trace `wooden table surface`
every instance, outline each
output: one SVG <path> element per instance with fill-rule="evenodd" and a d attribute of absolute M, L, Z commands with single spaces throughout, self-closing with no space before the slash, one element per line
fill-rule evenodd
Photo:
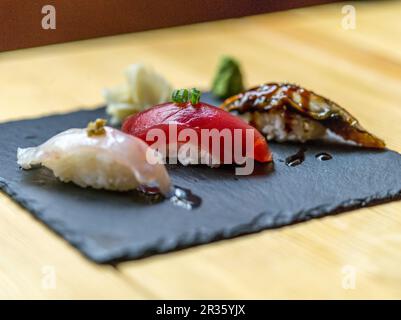
<path fill-rule="evenodd" d="M 92 108 L 102 102 L 101 89 L 123 81 L 122 72 L 127 65 L 141 61 L 153 65 L 177 87 L 188 86 L 208 87 L 218 59 L 223 53 L 233 55 L 241 61 L 248 85 L 269 81 L 291 81 L 312 89 L 347 107 L 368 128 L 386 141 L 390 148 L 401 152 L 401 3 L 397 1 L 354 2 L 356 10 L 356 29 L 342 29 L 342 3 L 314 7 L 244 18 L 104 38 L 4 53 L 0 53 L 0 121 L 67 111 L 81 107 Z M 96 265 L 83 257 L 73 248 L 1 193 L 0 201 L 0 298 L 401 298 L 401 202 L 376 206 L 283 228 L 121 264 L 116 267 Z M 55 275 L 53 285 L 47 285 L 49 273 Z"/>

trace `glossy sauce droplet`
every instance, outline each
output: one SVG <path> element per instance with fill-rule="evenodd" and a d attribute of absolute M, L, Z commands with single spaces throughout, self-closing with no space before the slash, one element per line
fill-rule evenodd
<path fill-rule="evenodd" d="M 305 159 L 305 151 L 308 150 L 304 147 L 303 147 L 295 154 L 290 156 L 285 159 L 285 164 L 288 166 L 293 167 L 299 165 L 303 163 Z"/>
<path fill-rule="evenodd" d="M 169 194 L 164 197 L 171 201 L 175 205 L 184 208 L 188 210 L 195 209 L 201 205 L 202 199 L 198 196 L 192 193 L 191 190 L 183 188 L 177 186 L 173 186 Z M 160 192 L 160 190 L 156 187 L 145 186 L 141 186 L 138 188 L 145 196 L 149 197 L 160 196 L 162 199 L 163 197 Z"/>
<path fill-rule="evenodd" d="M 325 152 L 321 152 L 323 153 L 319 153 L 315 155 L 316 158 L 321 161 L 327 161 L 332 159 L 332 156 L 329 154 Z"/>
<path fill-rule="evenodd" d="M 188 189 L 183 188 L 176 186 L 174 186 L 171 194 L 169 198 L 170 201 L 175 205 L 184 208 L 188 210 L 194 209 L 200 206 L 202 201 L 202 199 L 198 196 L 194 194 Z"/>
<path fill-rule="evenodd" d="M 138 188 L 139 190 L 147 195 L 151 195 L 160 194 L 160 192 L 158 188 L 159 187 L 143 186 L 139 186 Z"/>

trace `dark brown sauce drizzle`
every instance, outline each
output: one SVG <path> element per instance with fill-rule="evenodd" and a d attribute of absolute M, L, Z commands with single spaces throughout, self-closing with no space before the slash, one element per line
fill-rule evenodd
<path fill-rule="evenodd" d="M 151 205 L 153 205 L 161 202 L 164 198 L 160 191 L 157 187 L 141 186 L 138 189 L 139 193 L 134 193 L 134 200 L 139 202 L 144 203 Z"/>
<path fill-rule="evenodd" d="M 310 98 L 310 92 L 302 88 L 300 88 L 298 92 L 299 93 L 301 97 L 301 101 L 300 105 L 303 109 L 308 110 L 309 110 Z"/>
<path fill-rule="evenodd" d="M 142 192 L 146 194 L 147 195 L 152 195 L 159 194 L 160 192 L 158 188 L 159 187 L 144 186 L 140 186 L 138 189 Z"/>
<path fill-rule="evenodd" d="M 288 135 L 292 130 L 292 123 L 293 117 L 290 111 L 285 107 L 283 116 L 284 124 L 284 129 Z"/>
<path fill-rule="evenodd" d="M 346 140 L 351 140 L 365 147 L 384 149 L 385 145 L 384 141 L 365 130 L 353 116 L 337 104 L 330 100 L 313 92 L 291 83 L 267 83 L 252 88 L 245 92 L 226 99 L 221 106 L 224 110 L 240 114 L 249 113 L 267 113 L 273 110 L 278 110 L 282 111 L 286 109 L 293 114 L 299 114 L 304 117 L 320 122 L 325 128 L 341 136 Z M 288 133 L 292 130 L 291 125 L 291 120 L 286 113 L 282 113 L 285 123 L 285 129 Z"/>
<path fill-rule="evenodd" d="M 250 115 L 250 119 L 249 124 L 254 127 L 257 127 L 258 123 L 257 118 L 258 120 L 257 116 L 258 117 L 257 113 L 253 112 L 251 112 Z"/>
<path fill-rule="evenodd" d="M 301 98 L 297 105 L 305 111 L 309 110 L 310 99 L 311 93 L 308 91 L 296 85 L 287 83 L 280 84 L 274 83 L 268 83 L 252 89 L 248 90 L 248 91 L 238 95 L 236 101 L 232 104 L 228 106 L 228 111 L 236 111 L 240 113 L 268 111 L 274 108 L 278 108 L 279 109 L 294 103 L 294 94 L 297 93 Z"/>
<path fill-rule="evenodd" d="M 288 166 L 293 167 L 299 165 L 303 163 L 305 159 L 305 151 L 308 150 L 304 147 L 302 147 L 298 152 L 293 155 L 290 156 L 285 159 L 285 164 Z"/>
<path fill-rule="evenodd" d="M 323 161 L 327 161 L 332 159 L 332 157 L 329 153 L 323 152 L 316 154 L 315 156 L 318 160 Z"/>

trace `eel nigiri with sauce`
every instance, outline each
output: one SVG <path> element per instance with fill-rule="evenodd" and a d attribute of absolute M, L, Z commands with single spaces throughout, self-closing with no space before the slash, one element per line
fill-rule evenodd
<path fill-rule="evenodd" d="M 302 142 L 329 137 L 341 138 L 346 141 L 351 142 L 363 147 L 383 149 L 385 145 L 384 141 L 365 130 L 351 114 L 334 102 L 319 95 L 294 84 L 282 83 L 267 83 L 233 96 L 225 100 L 221 107 L 224 110 L 240 116 L 264 134 L 268 140 L 274 140 L 279 142 L 288 141 L 298 141 Z"/>
<path fill-rule="evenodd" d="M 153 158 L 158 155 L 141 140 L 110 127 L 105 126 L 105 120 L 99 119 L 95 122 L 91 122 L 86 129 L 70 129 L 56 135 L 37 147 L 19 148 L 17 154 L 18 164 L 24 169 L 30 169 L 35 166 L 42 165 L 52 170 L 55 176 L 64 182 L 72 182 L 82 187 L 90 187 L 98 189 L 125 191 L 142 187 L 157 187 L 165 196 L 169 193 L 171 188 L 169 176 L 161 159 Z"/>
<path fill-rule="evenodd" d="M 166 138 L 164 142 L 166 147 L 161 153 L 172 157 L 171 149 L 177 150 L 178 161 L 184 165 L 201 163 L 213 166 L 230 163 L 228 157 L 232 160 L 232 164 L 242 164 L 235 155 L 235 150 L 239 151 L 244 158 L 249 158 L 264 163 L 272 161 L 272 156 L 265 138 L 254 128 L 241 119 L 223 110 L 200 101 L 200 92 L 194 88 L 190 92 L 185 89 L 175 91 L 173 95 L 173 102 L 161 104 L 127 118 L 122 127 L 122 131 L 139 138 L 151 145 L 155 143 L 154 136 L 149 134 L 155 130 L 164 134 Z M 213 144 L 212 140 L 217 138 L 219 142 Z M 187 150 L 197 150 L 191 153 Z M 175 133 L 178 139 L 174 139 Z M 205 132 L 211 135 L 206 136 Z M 184 145 L 188 147 L 190 148 L 183 148 Z M 212 149 L 217 145 L 217 149 Z M 180 154 L 185 154 L 181 158 Z"/>

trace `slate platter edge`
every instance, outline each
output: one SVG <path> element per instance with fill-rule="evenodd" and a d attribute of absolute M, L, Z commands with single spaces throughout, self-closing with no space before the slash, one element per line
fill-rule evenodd
<path fill-rule="evenodd" d="M 0 177 L 0 189 L 7 196 L 29 212 L 36 220 L 44 224 L 50 231 L 55 233 L 65 241 L 73 246 L 83 255 L 97 263 L 102 264 L 116 264 L 130 260 L 142 259 L 153 255 L 171 252 L 200 245 L 223 240 L 228 240 L 239 236 L 251 234 L 266 230 L 275 229 L 307 221 L 316 218 L 339 214 L 344 212 L 385 203 L 397 200 L 401 200 L 401 189 L 395 190 L 373 195 L 367 198 L 361 199 L 353 199 L 336 205 L 324 204 L 307 211 L 302 210 L 294 214 L 296 216 L 295 220 L 284 214 L 278 213 L 273 215 L 267 211 L 260 212 L 256 217 L 246 224 L 241 224 L 231 228 L 227 228 L 216 234 L 212 235 L 208 234 L 201 230 L 197 230 L 196 232 L 188 233 L 174 244 L 163 238 L 158 239 L 155 243 L 150 244 L 140 250 L 133 245 L 126 246 L 125 248 L 106 255 L 93 255 L 89 254 L 90 250 L 85 250 L 85 246 L 79 239 L 79 235 L 73 231 L 49 220 L 41 215 L 41 213 L 32 207 L 27 199 L 18 197 L 15 191 L 9 187 L 5 180 Z"/>
<path fill-rule="evenodd" d="M 133 259 L 145 258 L 155 254 L 165 253 L 194 246 L 221 240 L 227 240 L 242 235 L 254 233 L 269 229 L 273 229 L 297 223 L 324 216 L 336 214 L 351 210 L 401 199 L 401 187 L 372 195 L 368 198 L 345 201 L 336 205 L 328 204 L 321 205 L 309 210 L 292 213 L 295 219 L 289 217 L 279 212 L 274 215 L 267 211 L 260 212 L 248 223 L 240 224 L 230 228 L 223 229 L 220 233 L 209 234 L 199 229 L 193 232 L 189 232 L 173 243 L 166 238 L 161 238 L 154 242 L 140 249 L 134 245 L 128 245 L 121 249 L 110 252 L 106 255 L 97 254 L 89 254 L 90 250 L 86 250 L 85 245 L 81 242 L 77 233 L 68 229 L 41 215 L 40 211 L 35 210 L 30 204 L 29 199 L 18 197 L 15 191 L 7 183 L 4 179 L 0 177 L 0 189 L 4 191 L 11 199 L 30 212 L 33 217 L 39 221 L 45 224 L 48 229 L 62 237 L 62 238 L 75 247 L 85 256 L 94 261 L 101 264 L 111 264 Z M 84 108 L 78 109 L 65 113 L 56 113 L 40 117 L 41 120 L 75 112 L 92 112 L 103 108 L 91 109 Z M 9 123 L 39 119 L 34 117 L 25 119 L 6 122 Z M 399 155 L 397 152 L 389 150 L 391 152 Z"/>

